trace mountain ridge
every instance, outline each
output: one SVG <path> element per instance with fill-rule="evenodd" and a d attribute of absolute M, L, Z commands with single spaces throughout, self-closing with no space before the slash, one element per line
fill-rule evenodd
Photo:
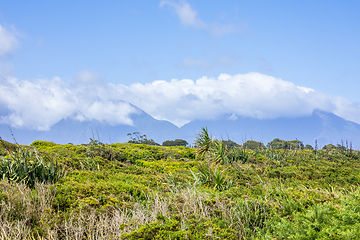
<path fill-rule="evenodd" d="M 201 128 L 207 126 L 210 133 L 218 139 L 231 140 L 241 144 L 249 140 L 253 140 L 267 143 L 275 138 L 279 138 L 285 140 L 293 140 L 298 139 L 304 143 L 314 146 L 316 140 L 319 147 L 330 143 L 335 144 L 343 144 L 346 140 L 356 149 L 360 149 L 360 125 L 356 123 L 344 119 L 332 113 L 319 110 L 314 110 L 311 115 L 292 118 L 260 119 L 238 116 L 225 115 L 215 120 L 194 120 L 180 127 L 177 126 L 168 121 L 155 119 L 150 115 L 136 106 L 132 105 L 137 111 L 130 115 L 133 125 L 129 125 L 121 124 L 115 125 L 95 120 L 87 120 L 81 121 L 70 118 L 63 119 L 54 125 L 47 131 L 43 131 L 12 128 L 12 131 L 17 142 L 21 144 L 29 144 L 35 140 L 39 140 L 50 141 L 61 144 L 71 143 L 76 144 L 88 143 L 90 138 L 98 140 L 105 143 L 126 142 L 131 139 L 129 139 L 128 133 L 138 132 L 142 135 L 146 135 L 148 139 L 152 139 L 160 144 L 165 140 L 183 139 L 192 144 Z M 4 124 L 0 124 L 0 135 L 4 140 L 13 141 L 9 128 Z"/>

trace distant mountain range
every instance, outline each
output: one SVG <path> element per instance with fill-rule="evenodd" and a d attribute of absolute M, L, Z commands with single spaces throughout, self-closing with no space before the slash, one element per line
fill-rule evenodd
<path fill-rule="evenodd" d="M 181 127 L 187 139 L 191 134 L 205 126 L 207 126 L 212 135 L 219 139 L 230 139 L 240 144 L 250 140 L 260 141 L 266 144 L 275 138 L 279 138 L 285 140 L 299 140 L 306 144 L 314 146 L 316 140 L 319 147 L 323 146 L 330 143 L 335 144 L 345 144 L 347 140 L 349 146 L 351 142 L 354 149 L 360 149 L 360 125 L 356 123 L 341 118 L 332 113 L 316 110 L 311 114 L 313 115 L 294 118 L 258 119 L 243 117 L 239 117 L 235 118 L 228 116 L 218 120 L 208 121 L 193 121 Z"/>
<path fill-rule="evenodd" d="M 73 119 L 64 119 L 54 125 L 47 131 L 42 131 L 22 129 L 11 128 L 17 142 L 21 144 L 29 144 L 35 140 L 39 140 L 50 141 L 61 144 L 71 143 L 76 144 L 89 143 L 91 138 L 106 143 L 126 142 L 131 139 L 126 135 L 129 133 L 139 132 L 142 136 L 144 134 L 153 139 L 161 144 L 163 141 L 182 137 L 181 130 L 175 125 L 167 121 L 157 120 L 137 107 L 137 112 L 130 116 L 133 122 L 133 126 L 127 125 L 112 125 L 102 122 L 93 120 L 89 121 L 80 121 Z M 0 136 L 5 140 L 13 142 L 8 125 L 0 124 Z"/>
<path fill-rule="evenodd" d="M 231 140 L 241 144 L 249 140 L 261 141 L 265 144 L 275 138 L 279 138 L 285 140 L 299 140 L 306 144 L 314 146 L 316 139 L 319 147 L 331 143 L 335 145 L 340 144 L 351 143 L 353 149 L 360 149 L 360 125 L 356 123 L 341 118 L 331 113 L 318 110 L 315 110 L 312 115 L 294 118 L 260 119 L 228 115 L 215 120 L 195 120 L 179 128 L 170 122 L 161 120 L 157 120 L 139 108 L 137 113 L 130 116 L 134 125 L 112 125 L 97 121 L 80 121 L 72 119 L 64 119 L 56 124 L 48 131 L 42 131 L 11 128 L 18 143 L 23 144 L 29 144 L 35 140 L 39 140 L 50 141 L 61 144 L 71 143 L 76 144 L 89 143 L 90 138 L 106 143 L 126 142 L 130 139 L 128 133 L 138 132 L 142 135 L 145 134 L 148 139 L 153 139 L 160 144 L 166 140 L 183 139 L 192 144 L 196 138 L 196 134 L 200 132 L 202 127 L 206 126 L 211 134 L 218 139 Z M 5 140 L 13 142 L 8 125 L 0 124 L 0 136 Z"/>

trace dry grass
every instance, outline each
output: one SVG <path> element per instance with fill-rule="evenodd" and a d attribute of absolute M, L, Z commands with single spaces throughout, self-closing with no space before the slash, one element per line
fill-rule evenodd
<path fill-rule="evenodd" d="M 0 185 L 2 201 L 0 201 L 0 239 L 29 239 L 32 231 L 32 227 L 34 227 L 34 223 L 40 222 L 50 216 L 51 212 L 51 204 L 54 198 L 54 195 L 51 190 L 50 187 L 43 184 L 37 186 L 36 190 L 32 191 L 23 184 L 8 184 L 5 182 L 1 182 Z"/>
<path fill-rule="evenodd" d="M 3 196 L 11 196 L 0 202 L 0 239 L 91 239 L 122 239 L 121 235 L 136 230 L 141 226 L 155 221 L 158 214 L 170 218 L 175 214 L 180 216 L 182 229 L 187 230 L 186 220 L 191 216 L 198 218 L 210 219 L 216 213 L 238 232 L 239 240 L 246 237 L 246 228 L 262 227 L 268 215 L 266 209 L 265 204 L 255 201 L 234 202 L 228 199 L 213 198 L 209 195 L 194 188 L 179 189 L 168 195 L 150 194 L 145 201 L 135 203 L 132 208 L 124 209 L 114 209 L 103 212 L 90 208 L 73 210 L 66 213 L 56 213 L 51 206 L 55 196 L 52 187 L 39 183 L 33 192 L 21 184 L 9 184 L 1 181 L 0 189 Z"/>

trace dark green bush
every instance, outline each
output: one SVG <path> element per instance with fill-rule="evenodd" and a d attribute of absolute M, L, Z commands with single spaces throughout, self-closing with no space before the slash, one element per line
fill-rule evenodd
<path fill-rule="evenodd" d="M 48 159 L 47 163 L 41 156 L 39 156 L 36 152 L 20 147 L 16 151 L 10 152 L 8 156 L 2 158 L 0 165 L 0 175 L 3 179 L 7 179 L 8 181 L 25 183 L 28 187 L 33 188 L 36 183 L 47 183 L 51 184 L 56 182 L 65 175 L 65 169 L 61 166 L 55 162 L 53 158 Z"/>

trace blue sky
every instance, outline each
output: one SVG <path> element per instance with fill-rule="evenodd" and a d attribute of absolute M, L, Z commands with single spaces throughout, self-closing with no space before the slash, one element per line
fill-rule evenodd
<path fill-rule="evenodd" d="M 296 99 L 293 106 L 301 107 L 302 101 L 312 99 L 318 103 L 308 103 L 297 115 L 308 114 L 315 108 L 331 111 L 350 120 L 360 122 L 359 102 L 360 76 L 360 1 L 341 1 L 279 1 L 240 0 L 232 1 L 137 1 L 25 1 L 21 2 L 0 0 L 0 81 L 2 94 L 0 112 L 3 121 L 16 126 L 24 126 L 31 119 L 29 127 L 46 129 L 60 119 L 68 117 L 91 118 L 98 114 L 107 114 L 96 112 L 85 114 L 86 110 L 70 104 L 75 98 L 89 109 L 97 102 L 114 104 L 118 101 L 124 100 L 133 103 L 159 119 L 167 119 L 179 125 L 197 118 L 213 118 L 219 115 L 219 109 L 212 103 L 220 101 L 226 102 L 225 113 L 261 117 L 296 116 L 296 111 L 289 106 L 281 107 L 287 96 Z M 34 92 L 50 101 L 54 105 L 39 107 L 45 110 L 40 120 L 33 117 L 34 113 L 26 104 L 30 95 L 23 93 L 30 84 Z M 248 89 L 241 95 L 248 99 L 229 93 L 232 87 L 221 89 L 221 94 L 216 95 L 221 74 L 229 75 L 228 83 L 235 84 L 243 78 L 245 83 L 238 90 Z M 194 95 L 199 108 L 206 108 L 210 111 L 198 115 L 181 106 L 188 97 Z M 214 86 L 205 97 L 198 81 L 205 77 L 205 86 Z M 101 90 L 87 95 L 87 90 L 79 87 L 79 83 Z M 234 104 L 240 100 L 245 102 L 249 99 L 250 108 Z M 119 116 L 125 124 L 130 120 L 117 112 L 109 117 Z M 48 115 L 57 116 L 44 123 L 36 123 Z M 181 79 L 191 79 L 197 86 L 186 85 Z M 273 103 L 275 107 L 266 105 L 259 107 L 264 100 Z M 17 103 L 3 95 L 11 95 L 18 98 Z M 175 111 L 169 105 L 163 106 L 162 101 L 172 102 Z M 312 89 L 303 96 L 300 89 Z M 108 90 L 118 89 L 112 94 L 103 94 Z M 262 94 L 273 95 L 271 99 L 263 98 Z M 43 102 L 44 98 L 40 98 L 32 104 Z M 260 86 L 254 87 L 252 82 L 258 82 Z M 270 85 L 267 91 L 260 87 Z M 159 98 L 159 82 L 162 90 Z M 141 93 L 148 98 L 137 95 Z M 189 100 L 188 104 L 195 104 Z"/>

